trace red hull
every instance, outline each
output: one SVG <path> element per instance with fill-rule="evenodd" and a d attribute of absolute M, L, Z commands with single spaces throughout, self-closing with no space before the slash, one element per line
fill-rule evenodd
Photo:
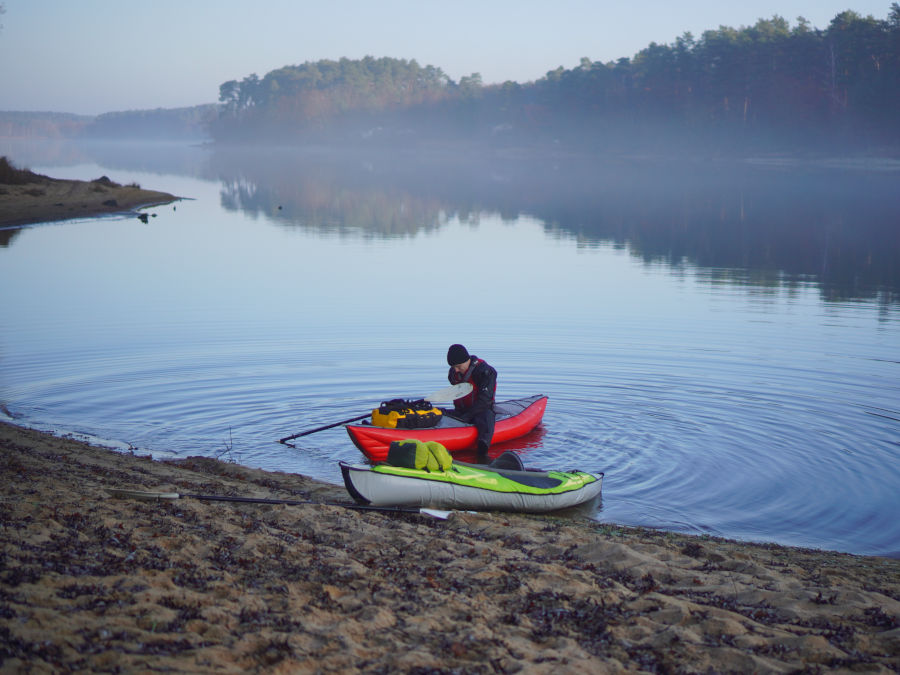
<path fill-rule="evenodd" d="M 367 425 L 347 425 L 346 429 L 356 447 L 372 462 L 386 461 L 389 446 L 392 441 L 414 438 L 424 441 L 437 441 L 444 445 L 450 453 L 475 448 L 477 432 L 473 425 L 469 425 L 457 427 L 421 429 L 393 429 Z M 499 443 L 517 438 L 531 431 L 541 422 L 548 400 L 547 396 L 540 396 L 521 411 L 515 414 L 496 421 L 492 443 Z"/>

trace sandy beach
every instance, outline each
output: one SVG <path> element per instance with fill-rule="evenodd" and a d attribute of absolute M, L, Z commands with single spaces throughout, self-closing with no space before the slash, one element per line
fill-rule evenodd
<path fill-rule="evenodd" d="M 3 157 L 3 163 L 0 167 L 0 227 L 12 226 L 126 212 L 145 206 L 169 203 L 179 198 L 167 193 L 143 189 L 136 185 L 121 185 L 104 176 L 88 181 L 55 179 L 28 171 L 11 169 Z"/>
<path fill-rule="evenodd" d="M 115 489 L 351 503 L 344 489 L 295 475 L 254 470 L 230 462 L 198 457 L 162 462 L 0 423 L 0 470 L 2 474 L 2 563 L 0 567 L 0 671 L 33 673 L 70 672 L 314 673 L 325 672 L 507 673 L 666 672 L 896 672 L 900 667 L 900 560 L 745 543 L 616 526 L 583 519 L 491 513 L 455 513 L 447 520 L 318 504 L 282 505 L 206 501 L 191 497 L 147 501 L 112 496 Z"/>

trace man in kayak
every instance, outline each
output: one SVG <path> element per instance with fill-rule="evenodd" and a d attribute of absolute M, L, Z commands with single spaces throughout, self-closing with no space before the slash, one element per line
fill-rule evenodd
<path fill-rule="evenodd" d="M 470 355 L 462 344 L 452 344 L 448 350 L 447 361 L 450 367 L 448 379 L 452 385 L 470 381 L 473 387 L 472 391 L 464 397 L 455 401 L 453 416 L 470 424 L 474 424 L 477 430 L 477 461 L 482 464 L 487 463 L 488 451 L 494 431 L 495 417 L 493 407 L 497 381 L 497 373 L 495 369 L 475 355 Z"/>

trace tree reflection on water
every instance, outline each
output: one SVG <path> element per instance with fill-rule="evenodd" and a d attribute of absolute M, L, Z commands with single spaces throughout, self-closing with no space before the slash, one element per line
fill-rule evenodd
<path fill-rule="evenodd" d="M 547 231 L 575 239 L 580 246 L 618 245 L 648 263 L 661 263 L 671 267 L 698 266 L 708 282 L 779 288 L 815 282 L 826 301 L 871 300 L 894 305 L 900 298 L 900 203 L 896 195 L 898 171 L 827 168 L 810 163 L 793 165 L 723 161 L 601 160 L 557 157 L 552 159 L 501 157 L 478 159 L 459 153 L 454 155 L 421 153 L 397 157 L 311 152 L 241 152 L 224 150 L 213 153 L 212 166 L 222 183 L 222 206 L 269 217 L 288 226 L 373 237 L 402 237 L 432 230 L 453 218 L 472 223 L 480 212 L 495 212 L 510 220 L 525 214 L 542 220 Z"/>

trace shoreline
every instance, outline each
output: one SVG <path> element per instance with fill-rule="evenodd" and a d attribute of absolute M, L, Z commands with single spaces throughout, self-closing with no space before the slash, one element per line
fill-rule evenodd
<path fill-rule="evenodd" d="M 415 514 L 389 514 L 317 504 L 291 506 L 210 502 L 189 498 L 154 501 L 113 498 L 111 490 L 120 489 L 351 503 L 344 489 L 295 474 L 263 471 L 200 456 L 163 462 L 0 422 L 3 534 L 0 670 L 174 670 L 182 672 L 378 672 L 450 670 L 465 672 L 730 671 L 789 672 L 797 669 L 894 672 L 900 667 L 900 560 L 733 541 L 556 517 L 498 513 L 455 513 L 446 521 Z"/>
<path fill-rule="evenodd" d="M 104 177 L 89 181 L 58 179 L 32 174 L 28 182 L 11 184 L 0 182 L 0 228 L 9 228 L 39 223 L 132 212 L 142 208 L 170 203 L 181 199 L 165 192 L 143 189 L 136 185 L 120 185 Z"/>

